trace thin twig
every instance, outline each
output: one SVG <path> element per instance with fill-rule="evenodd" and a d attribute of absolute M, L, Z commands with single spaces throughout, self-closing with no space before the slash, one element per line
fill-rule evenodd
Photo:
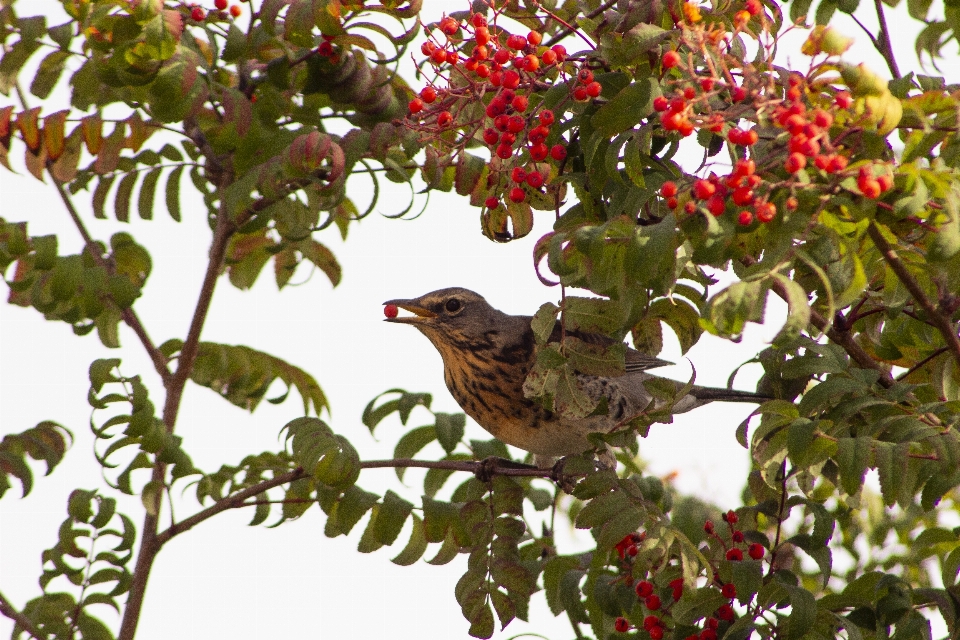
<path fill-rule="evenodd" d="M 928 356 L 917 363 L 905 372 L 897 376 L 896 380 L 899 381 L 904 380 L 927 363 L 940 355 L 948 351 L 948 347 L 941 347 Z"/>
<path fill-rule="evenodd" d="M 545 46 L 550 47 L 559 42 L 564 38 L 574 33 L 576 29 L 566 24 L 565 28 L 560 31 L 546 42 Z M 609 0 L 583 17 L 591 19 L 618 4 L 619 0 Z M 551 18 L 562 24 L 566 23 L 551 13 Z"/>
<path fill-rule="evenodd" d="M 2 593 L 0 593 L 0 613 L 14 621 L 18 626 L 35 638 L 39 640 L 44 640 L 47 636 L 43 634 L 34 626 L 33 622 L 22 613 L 18 611 Z"/>
<path fill-rule="evenodd" d="M 882 0 L 874 0 L 880 31 L 878 37 L 875 39 L 874 44 L 885 60 L 894 80 L 901 77 L 892 46 L 892 42 L 889 30 L 886 23 Z"/>
<path fill-rule="evenodd" d="M 910 273 L 898 256 L 894 248 L 886 241 L 876 223 L 871 222 L 867 229 L 869 236 L 889 266 L 920 307 L 925 311 L 931 324 L 940 332 L 957 363 L 960 364 L 960 339 L 955 328 L 946 314 L 940 312 L 928 298 L 919 284 Z"/>
<path fill-rule="evenodd" d="M 305 470 L 298 468 L 247 488 L 233 495 L 218 501 L 210 507 L 180 522 L 173 524 L 167 529 L 156 535 L 155 542 L 157 550 L 174 537 L 192 528 L 210 518 L 229 509 L 244 507 L 246 500 L 263 493 L 272 488 L 297 480 L 306 476 Z"/>
<path fill-rule="evenodd" d="M 775 539 L 771 549 L 771 555 L 769 567 L 768 576 L 772 575 L 776 564 L 776 559 L 777 553 L 780 543 L 785 506 L 787 494 L 787 484 L 786 459 L 781 464 L 780 472 L 781 488 L 781 493 L 779 506 L 777 514 L 777 523 Z"/>
<path fill-rule="evenodd" d="M 448 470 L 475 473 L 483 467 L 483 461 L 434 461 L 400 458 L 399 459 L 377 460 L 366 461 L 360 463 L 360 468 L 419 468 Z M 551 478 L 554 472 L 552 469 L 500 467 L 495 467 L 490 470 L 491 475 L 526 477 Z"/>
<path fill-rule="evenodd" d="M 48 171 L 65 207 L 79 232 L 92 259 L 109 273 L 113 274 L 115 270 L 112 265 L 103 257 L 73 203 L 62 182 L 56 178 L 48 167 Z M 154 344 L 141 321 L 132 308 L 129 307 L 121 310 L 121 316 L 124 321 L 134 332 L 147 352 L 157 372 L 165 384 L 171 374 L 165 357 Z"/>

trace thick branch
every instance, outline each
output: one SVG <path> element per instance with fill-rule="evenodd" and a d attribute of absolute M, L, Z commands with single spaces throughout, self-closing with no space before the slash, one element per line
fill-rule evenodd
<path fill-rule="evenodd" d="M 46 636 L 40 632 L 24 614 L 18 611 L 2 593 L 0 593 L 0 614 L 1 614 L 11 619 L 25 631 L 38 640 L 43 640 Z"/>
<path fill-rule="evenodd" d="M 929 321 L 942 335 L 956 362 L 960 365 L 960 338 L 948 315 L 940 312 L 928 298 L 919 284 L 899 258 L 894 248 L 888 243 L 875 223 L 871 222 L 867 229 L 871 239 L 889 266 L 917 303 L 926 312 Z"/>
<path fill-rule="evenodd" d="M 155 541 L 158 549 L 175 536 L 188 530 L 208 519 L 226 510 L 245 506 L 244 501 L 265 492 L 270 489 L 299 479 L 307 475 L 301 467 L 280 475 L 243 490 L 229 497 L 218 501 L 210 507 L 180 522 L 173 524 L 167 529 L 156 536 Z"/>
<path fill-rule="evenodd" d="M 132 308 L 126 308 L 121 311 L 121 316 L 125 323 L 134 331 L 154 365 L 155 369 L 165 383 L 171 375 L 167 365 L 167 360 L 152 342 L 144 326 Z M 107 262 L 100 253 L 92 237 L 86 228 L 63 185 L 51 172 L 50 176 L 71 218 L 82 237 L 88 252 L 97 264 L 105 269 L 109 273 L 113 273 L 112 265 Z"/>

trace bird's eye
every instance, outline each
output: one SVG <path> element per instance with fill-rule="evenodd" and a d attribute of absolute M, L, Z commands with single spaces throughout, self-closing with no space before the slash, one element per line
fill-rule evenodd
<path fill-rule="evenodd" d="M 445 308 L 447 312 L 451 313 L 455 313 L 461 310 L 462 306 L 461 302 L 457 299 L 454 298 L 449 300 L 445 304 Z"/>

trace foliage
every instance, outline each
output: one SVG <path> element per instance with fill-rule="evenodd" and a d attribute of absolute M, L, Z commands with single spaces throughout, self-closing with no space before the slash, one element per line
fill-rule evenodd
<path fill-rule="evenodd" d="M 894 80 L 842 59 L 850 41 L 829 24 L 833 13 L 863 11 L 855 1 L 730 2 L 708 7 L 689 2 L 474 3 L 429 25 L 419 22 L 420 3 L 274 0 L 210 9 L 161 0 L 62 0 L 70 21 L 52 27 L 42 15 L 21 17 L 13 0 L 0 3 L 0 90 L 12 103 L 0 107 L 0 163 L 52 183 L 85 241 L 79 255 L 61 255 L 56 236 L 29 236 L 26 221 L 0 221 L 0 263 L 14 304 L 32 308 L 116 349 L 121 321 L 133 329 L 161 379 L 165 401 L 158 412 L 141 377 L 120 374 L 120 358 L 96 359 L 89 371 L 95 455 L 112 489 L 141 496 L 146 518 L 139 534 L 111 497 L 77 489 L 55 546 L 43 553 L 42 595 L 18 610 L 0 596 L 0 612 L 16 620 L 13 637 L 112 638 L 114 633 L 87 609 L 100 603 L 124 612 L 117 638 L 133 639 L 152 563 L 165 542 L 229 508 L 253 507 L 252 525 L 296 519 L 316 503 L 326 516 L 326 536 L 349 535 L 365 517 L 359 553 L 402 543 L 392 562 L 444 564 L 465 553 L 467 570 L 454 589 L 472 635 L 483 638 L 528 615 L 530 598 L 541 589 L 553 614 L 566 614 L 578 636 L 660 638 L 930 638 L 933 610 L 958 635 L 960 538 L 951 525 L 960 480 L 960 133 L 960 89 L 946 78 L 899 72 L 882 3 L 874 3 L 880 31 L 868 34 Z M 561 472 L 523 467 L 498 440 L 464 440 L 466 416 L 432 411 L 430 395 L 393 389 L 371 400 L 361 419 L 372 432 L 394 413 L 405 426 L 417 406 L 433 414 L 433 423 L 410 429 L 397 441 L 392 461 L 363 461 L 352 444 L 320 418 L 328 399 L 307 370 L 251 347 L 200 340 L 218 278 L 248 290 L 271 259 L 279 289 L 305 261 L 339 284 L 341 264 L 316 236 L 334 224 L 342 237 L 377 204 L 380 176 L 411 187 L 410 213 L 418 189 L 454 191 L 478 208 L 483 234 L 500 243 L 531 233 L 536 215 L 553 215 L 554 228 L 536 241 L 533 270 L 545 285 L 589 291 L 541 308 L 533 320 L 537 362 L 524 387 L 527 396 L 568 417 L 604 413 L 578 386 L 578 374 L 624 375 L 624 337 L 649 356 L 661 352 L 665 324 L 688 350 L 705 332 L 738 341 L 748 322 L 763 323 L 770 292 L 787 302 L 787 320 L 771 347 L 754 356 L 765 371 L 758 390 L 771 397 L 736 432 L 754 462 L 740 509 L 704 504 L 643 473 L 635 458 L 638 440 L 691 386 L 647 387 L 656 403 L 595 443 L 618 449 L 619 469 L 597 468 L 594 451 L 569 457 Z M 102 242 L 90 237 L 73 198 L 89 197 L 93 216 L 129 221 L 135 193 L 139 218 L 151 221 L 162 181 L 166 213 L 179 222 L 184 173 L 202 198 L 212 237 L 201 296 L 188 335 L 153 346 L 135 309 L 155 260 L 129 232 Z M 304 413 L 282 427 L 286 445 L 207 472 L 195 467 L 175 427 L 184 387 L 189 380 L 252 412 L 277 379 L 300 394 Z M 34 481 L 27 456 L 56 468 L 65 454 L 69 431 L 50 421 L 0 441 L 0 498 L 16 477 L 28 494 Z M 419 506 L 390 490 L 381 496 L 358 486 L 364 468 L 426 466 Z M 930 19 L 915 44 L 934 63 L 959 32 L 959 9 L 948 2 L 942 19 Z M 774 56 L 784 28 L 807 29 L 808 68 L 783 69 Z M 163 529 L 162 499 L 178 485 L 194 484 L 199 511 Z M 592 536 L 594 549 L 574 556 L 556 548 L 551 527 L 558 513 Z M 417 92 L 399 74 L 399 64 L 420 32 Z M 925 21 L 932 3 L 907 1 L 909 15 Z M 445 453 L 439 461 L 414 458 L 435 440 Z M 371 181 L 371 202 L 354 203 L 358 180 Z M 714 273 L 731 270 L 736 281 L 717 291 Z M 580 339 L 591 332 L 613 337 L 611 345 Z M 475 472 L 450 490 L 446 483 L 462 470 Z M 683 160 L 692 148 L 704 159 L 698 167 Z M 865 483 L 875 469 L 879 495 Z M 46 591 L 62 577 L 68 591 Z"/>

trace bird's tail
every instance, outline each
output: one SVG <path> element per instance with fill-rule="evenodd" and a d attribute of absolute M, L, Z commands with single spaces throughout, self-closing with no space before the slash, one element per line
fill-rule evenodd
<path fill-rule="evenodd" d="M 704 402 L 714 401 L 737 402 L 761 403 L 773 399 L 768 396 L 762 395 L 757 393 L 721 388 L 701 387 L 695 385 L 689 394 Z"/>

